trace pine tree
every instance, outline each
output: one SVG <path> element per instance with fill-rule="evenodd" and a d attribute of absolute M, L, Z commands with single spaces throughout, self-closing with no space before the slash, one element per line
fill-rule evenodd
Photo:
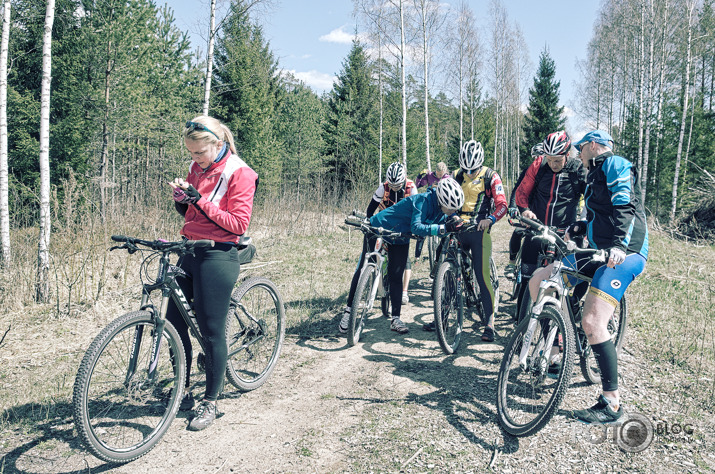
<path fill-rule="evenodd" d="M 530 98 L 524 123 L 524 139 L 521 154 L 522 163 L 530 163 L 530 150 L 536 144 L 543 141 L 547 135 L 553 132 L 565 129 L 565 120 L 563 115 L 564 107 L 558 105 L 560 81 L 555 81 L 555 63 L 545 48 L 541 53 L 539 65 L 533 86 L 529 91 Z"/>

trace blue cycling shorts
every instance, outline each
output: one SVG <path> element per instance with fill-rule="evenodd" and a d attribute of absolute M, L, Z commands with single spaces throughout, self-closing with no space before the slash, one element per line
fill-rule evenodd
<path fill-rule="evenodd" d="M 610 304 L 615 308 L 620 301 L 630 283 L 645 270 L 646 259 L 638 253 L 627 255 L 624 262 L 609 269 L 606 264 L 585 258 L 578 258 L 578 252 L 566 257 L 563 261 L 564 265 L 579 272 L 592 277 L 591 286 L 589 292 L 595 296 Z M 565 283 L 569 286 L 574 286 L 581 281 L 570 275 L 564 275 Z"/>

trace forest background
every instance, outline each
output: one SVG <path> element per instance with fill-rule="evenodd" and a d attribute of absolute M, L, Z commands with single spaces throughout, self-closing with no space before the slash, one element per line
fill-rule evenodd
<path fill-rule="evenodd" d="M 502 0 L 492 0 L 486 13 L 489 29 L 476 30 L 476 13 L 464 2 L 448 7 L 434 0 L 353 0 L 356 23 L 365 34 L 353 43 L 332 90 L 320 96 L 280 68 L 259 23 L 277 4 L 269 0 L 236 0 L 211 4 L 211 26 L 207 25 L 208 47 L 192 49 L 187 33 L 177 29 L 171 8 L 149 1 L 5 0 L 3 32 L 6 73 L 0 68 L 0 96 L 7 94 L 0 109 L 0 233 L 3 255 L 2 294 L 16 304 L 50 300 L 50 235 L 72 236 L 99 225 L 170 211 L 166 179 L 186 174 L 188 159 L 179 134 L 185 121 L 204 111 L 226 122 L 233 131 L 240 154 L 261 176 L 257 204 L 278 199 L 319 208 L 360 207 L 391 161 L 405 162 L 410 178 L 444 160 L 454 170 L 461 142 L 475 137 L 486 147 L 486 164 L 496 169 L 509 189 L 530 159 L 528 150 L 548 133 L 564 126 L 563 108 L 558 105 L 559 83 L 554 79 L 556 65 L 544 49 L 535 73 L 519 25 L 510 21 Z M 712 199 L 712 171 L 715 167 L 713 100 L 715 81 L 715 19 L 712 0 L 604 1 L 595 20 L 587 58 L 579 63 L 581 107 L 589 126 L 609 130 L 616 140 L 616 151 L 638 165 L 643 200 L 653 222 L 673 226 L 706 196 Z"/>

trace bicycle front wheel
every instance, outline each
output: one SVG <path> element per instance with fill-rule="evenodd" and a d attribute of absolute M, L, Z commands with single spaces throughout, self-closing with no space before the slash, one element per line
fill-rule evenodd
<path fill-rule="evenodd" d="M 607 326 L 612 341 L 619 356 L 624 343 L 628 314 L 628 312 L 625 294 L 616 308 Z M 587 340 L 583 331 L 579 331 L 582 345 L 584 349 L 580 359 L 580 366 L 582 374 L 587 382 L 598 385 L 601 381 L 601 373 L 590 345 Z"/>
<path fill-rule="evenodd" d="M 566 324 L 561 314 L 554 306 L 546 305 L 536 319 L 528 318 L 518 325 L 505 349 L 497 381 L 497 414 L 501 425 L 505 431 L 514 436 L 529 436 L 539 431 L 554 415 L 568 388 L 573 368 L 574 346 L 574 338 L 570 325 Z M 558 352 L 558 346 L 553 345 L 559 334 L 563 335 L 563 352 Z M 534 331 L 528 338 L 529 329 Z"/>
<path fill-rule="evenodd" d="M 73 390 L 73 402 L 74 422 L 81 439 L 93 454 L 104 461 L 123 463 L 137 459 L 152 449 L 165 433 L 174 419 L 180 405 L 186 374 L 186 364 L 184 350 L 178 334 L 168 320 L 158 341 L 158 356 L 153 362 L 152 353 L 155 346 L 156 327 L 150 314 L 144 310 L 123 315 L 104 328 L 91 344 L 84 356 L 79 368 Z"/>
<path fill-rule="evenodd" d="M 439 239 L 435 236 L 427 236 L 428 247 L 428 251 L 429 265 L 430 273 L 433 269 L 437 262 L 437 248 L 439 243 Z"/>
<path fill-rule="evenodd" d="M 361 273 L 352 302 L 347 338 L 349 346 L 354 346 L 359 341 L 364 325 L 365 319 L 367 319 L 372 309 L 373 303 L 372 298 L 372 289 L 375 278 L 379 278 L 380 274 L 374 264 L 367 264 Z"/>
<path fill-rule="evenodd" d="M 285 308 L 279 291 L 271 281 L 263 277 L 252 277 L 243 282 L 232 294 L 226 325 L 228 352 L 226 375 L 230 383 L 242 391 L 251 391 L 263 385 L 271 374 L 279 358 L 285 334 Z"/>
<path fill-rule="evenodd" d="M 436 274 L 434 293 L 434 313 L 436 330 L 440 346 L 445 354 L 453 354 L 457 349 L 460 343 L 463 324 L 463 297 L 457 286 L 458 270 L 453 261 L 445 261 L 440 266 Z"/>

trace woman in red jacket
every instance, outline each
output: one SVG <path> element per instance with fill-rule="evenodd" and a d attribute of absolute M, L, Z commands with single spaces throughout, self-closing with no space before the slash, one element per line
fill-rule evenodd
<path fill-rule="evenodd" d="M 183 133 L 184 141 L 192 159 L 186 180 L 179 178 L 170 183 L 176 208 L 186 219 L 180 234 L 190 240 L 209 239 L 216 241 L 214 248 L 197 248 L 194 255 L 185 255 L 178 264 L 186 274 L 186 278 L 179 278 L 178 282 L 188 299 L 192 299 L 200 331 L 207 342 L 206 361 L 206 388 L 203 400 L 195 410 L 189 425 L 190 430 L 202 430 L 213 422 L 217 415 L 216 402 L 223 384 L 227 361 L 227 348 L 225 332 L 226 320 L 231 293 L 239 274 L 237 243 L 249 226 L 258 176 L 237 154 L 231 132 L 224 124 L 209 116 L 199 116 L 186 123 Z M 187 326 L 172 302 L 168 309 L 167 318 L 179 332 L 186 355 L 187 365 L 186 388 L 190 387 L 189 377 L 192 357 L 192 349 Z M 193 397 L 188 390 L 180 409 L 188 410 L 194 407 Z"/>

